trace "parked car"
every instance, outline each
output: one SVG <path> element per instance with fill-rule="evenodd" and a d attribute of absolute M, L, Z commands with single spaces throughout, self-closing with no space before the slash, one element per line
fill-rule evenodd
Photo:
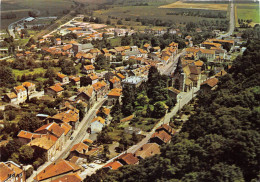
<path fill-rule="evenodd" d="M 85 164 L 83 164 L 82 167 L 86 169 L 89 167 Z"/>
<path fill-rule="evenodd" d="M 94 163 L 99 164 L 103 163 L 99 160 L 95 160 Z"/>
<path fill-rule="evenodd" d="M 96 165 L 92 164 L 87 165 L 92 168 L 95 168 L 95 166 Z"/>

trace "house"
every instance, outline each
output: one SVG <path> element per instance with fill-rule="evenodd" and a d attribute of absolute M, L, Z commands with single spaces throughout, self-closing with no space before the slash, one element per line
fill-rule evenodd
<path fill-rule="evenodd" d="M 111 162 L 107 164 L 102 168 L 104 169 L 113 170 L 117 170 L 119 168 L 123 166 L 119 161 L 113 161 L 115 162 Z"/>
<path fill-rule="evenodd" d="M 172 76 L 172 85 L 175 89 L 185 92 L 191 91 L 192 87 L 200 87 L 201 75 L 201 71 L 199 67 L 197 67 L 193 64 L 183 65 L 181 60 L 177 63 L 177 67 L 175 71 Z"/>
<path fill-rule="evenodd" d="M 227 73 L 224 69 L 222 70 L 213 76 L 215 76 L 217 78 L 219 78 L 227 74 Z"/>
<path fill-rule="evenodd" d="M 168 93 L 171 98 L 175 98 L 177 101 L 178 95 L 182 92 L 178 90 L 173 87 L 168 87 Z"/>
<path fill-rule="evenodd" d="M 26 177 L 25 172 L 23 169 L 23 167 L 19 165 L 12 161 L 9 161 L 5 162 L 0 162 L 0 181 L 3 182 L 24 182 L 26 181 Z"/>
<path fill-rule="evenodd" d="M 47 123 L 55 122 L 59 124 L 61 126 L 62 123 L 66 123 L 70 125 L 70 127 L 71 125 L 73 130 L 77 129 L 79 122 L 79 110 L 75 108 L 74 109 L 70 109 L 63 112 L 61 112 L 51 117 L 47 118 Z"/>
<path fill-rule="evenodd" d="M 116 89 L 112 89 L 107 95 L 108 96 L 107 105 L 110 106 L 115 104 L 118 99 L 120 104 L 121 103 L 122 89 L 114 88 Z"/>
<path fill-rule="evenodd" d="M 96 68 L 92 65 L 87 65 L 83 67 L 82 72 L 87 74 L 94 73 L 95 69 Z"/>
<path fill-rule="evenodd" d="M 151 47 L 150 44 L 146 43 L 146 45 L 145 43 L 143 47 L 146 51 L 150 52 L 149 51 Z"/>
<path fill-rule="evenodd" d="M 103 127 L 105 124 L 105 119 L 104 119 L 100 117 L 97 117 L 92 120 L 90 125 L 91 133 L 97 133 L 101 132 Z"/>
<path fill-rule="evenodd" d="M 136 157 L 131 153 L 127 153 L 123 154 L 116 159 L 118 161 L 122 164 L 125 165 L 131 165 L 138 164 L 139 162 L 138 158 Z"/>
<path fill-rule="evenodd" d="M 99 78 L 95 73 L 91 73 L 86 76 L 84 77 L 81 77 L 80 84 L 81 86 L 85 86 L 92 85 L 98 82 Z"/>
<path fill-rule="evenodd" d="M 172 127 L 166 124 L 163 124 L 155 130 L 156 132 L 160 131 L 164 131 L 168 133 L 169 135 L 173 136 L 176 132 Z"/>
<path fill-rule="evenodd" d="M 99 82 L 98 82 L 92 85 L 96 93 L 96 100 L 105 96 L 109 89 L 109 84 L 105 83 L 107 82 L 101 81 Z"/>
<path fill-rule="evenodd" d="M 68 83 L 69 83 L 69 77 L 66 75 L 61 73 L 57 73 L 57 80 L 63 84 Z"/>
<path fill-rule="evenodd" d="M 44 94 L 55 98 L 61 95 L 62 94 L 64 89 L 58 84 L 56 84 L 52 86 L 45 89 L 44 90 Z"/>
<path fill-rule="evenodd" d="M 122 84 L 123 88 L 127 86 L 126 85 L 137 88 L 138 87 L 139 87 L 144 80 L 143 78 L 136 76 L 131 76 L 129 77 L 128 77 L 122 81 Z"/>
<path fill-rule="evenodd" d="M 56 38 L 54 41 L 55 45 L 61 45 L 61 38 Z"/>
<path fill-rule="evenodd" d="M 113 76 L 110 80 L 109 78 L 110 88 L 110 89 L 117 88 L 121 88 L 121 82 L 119 78 L 115 76 Z"/>
<path fill-rule="evenodd" d="M 94 46 L 90 43 L 85 44 L 73 43 L 73 46 L 72 49 L 73 47 L 73 51 L 76 55 L 78 52 L 87 52 L 94 48 Z"/>
<path fill-rule="evenodd" d="M 203 49 L 201 47 L 197 53 L 198 58 L 206 57 L 209 62 L 213 62 L 214 61 L 216 57 L 215 56 L 215 50 L 207 49 Z"/>
<path fill-rule="evenodd" d="M 25 145 L 26 144 L 27 144 L 33 140 L 33 139 L 37 138 L 41 138 L 41 137 L 46 135 L 44 134 L 34 133 L 27 131 L 21 130 L 18 134 L 17 136 L 20 142 Z"/>
<path fill-rule="evenodd" d="M 216 78 L 211 78 L 205 81 L 201 84 L 200 91 L 203 93 L 208 93 L 212 90 L 213 90 L 217 87 L 218 81 L 218 79 Z"/>
<path fill-rule="evenodd" d="M 17 96 L 14 92 L 10 92 L 10 93 L 5 94 L 3 100 L 4 101 L 9 103 L 13 103 L 17 101 Z"/>
<path fill-rule="evenodd" d="M 56 142 L 58 139 L 58 138 L 52 135 L 45 135 L 39 138 L 36 138 L 34 139 L 29 143 L 27 145 L 32 147 L 33 149 L 43 151 L 46 155 L 47 161 L 51 160 L 56 154 L 57 152 L 57 150 L 61 150 L 61 146 L 56 146 Z"/>
<path fill-rule="evenodd" d="M 27 96 L 27 91 L 25 87 L 21 85 L 19 86 L 13 88 L 13 89 L 15 93 L 17 96 L 17 101 L 22 101 L 26 100 Z"/>
<path fill-rule="evenodd" d="M 72 76 L 74 77 L 70 77 L 70 81 L 72 84 L 73 85 L 77 87 L 78 89 L 80 86 L 80 77 L 78 76 Z"/>
<path fill-rule="evenodd" d="M 157 154 L 160 154 L 160 146 L 156 143 L 148 143 L 146 144 L 145 144 L 136 151 L 134 155 L 136 157 L 139 159 L 144 159 L 148 157 L 150 157 Z"/>
<path fill-rule="evenodd" d="M 96 99 L 96 98 L 95 94 L 96 96 L 94 89 L 92 85 L 90 85 L 86 87 L 82 87 L 78 89 L 78 93 L 75 99 L 78 101 L 79 100 L 81 100 L 85 102 L 90 106 L 91 106 L 95 103 Z"/>
<path fill-rule="evenodd" d="M 73 174 L 68 174 L 58 178 L 54 180 L 51 181 L 53 182 L 82 182 L 83 180 L 78 174 L 72 173 Z"/>
<path fill-rule="evenodd" d="M 71 157 L 76 156 L 82 158 L 87 158 L 87 155 L 89 146 L 83 143 L 79 143 L 77 144 L 76 144 L 72 147 L 70 151 L 69 158 L 73 158 Z"/>
<path fill-rule="evenodd" d="M 61 159 L 56 162 L 54 162 L 48 166 L 33 178 L 37 182 L 43 182 L 52 181 L 64 176 L 67 175 L 79 174 L 80 172 L 80 167 L 73 163 L 62 159 Z"/>
<path fill-rule="evenodd" d="M 67 53 L 71 55 L 73 52 L 72 46 L 73 48 L 72 44 L 66 44 L 68 45 L 64 45 L 62 48 L 62 51 Z"/>
<path fill-rule="evenodd" d="M 29 82 L 26 82 L 22 83 L 22 86 L 25 87 L 28 93 L 28 95 L 30 95 L 35 92 L 36 92 L 36 85 L 33 83 Z"/>
<path fill-rule="evenodd" d="M 94 142 L 90 139 L 84 139 L 83 142 L 85 144 L 92 144 Z"/>
<path fill-rule="evenodd" d="M 59 125 L 62 126 L 60 127 L 64 129 L 64 133 L 65 141 L 67 141 L 69 139 L 72 134 L 72 126 L 67 123 L 63 123 Z"/>
<path fill-rule="evenodd" d="M 115 77 L 116 75 L 121 81 L 126 78 L 125 76 L 120 73 L 116 73 Z"/>
<path fill-rule="evenodd" d="M 170 143 L 172 137 L 167 132 L 163 130 L 159 131 L 156 131 L 151 137 L 149 141 L 151 143 L 157 143 L 158 145 L 167 144 L 165 143 Z"/>

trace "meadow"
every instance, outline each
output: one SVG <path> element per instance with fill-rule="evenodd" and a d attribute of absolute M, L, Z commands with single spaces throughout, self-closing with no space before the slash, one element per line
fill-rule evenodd
<path fill-rule="evenodd" d="M 252 24 L 259 23 L 260 23 L 260 17 L 259 4 L 251 3 L 253 4 L 237 4 L 236 7 L 237 17 L 238 19 L 242 19 L 246 20 L 248 19 L 252 19 Z"/>

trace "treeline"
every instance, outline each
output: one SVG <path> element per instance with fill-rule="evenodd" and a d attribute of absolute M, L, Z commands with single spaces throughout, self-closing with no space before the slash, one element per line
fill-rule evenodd
<path fill-rule="evenodd" d="M 208 94 L 202 94 L 198 96 L 199 100 L 195 107 L 195 112 L 183 126 L 182 131 L 174 137 L 171 143 L 162 147 L 161 154 L 141 161 L 139 165 L 129 166 L 124 166 L 115 171 L 110 171 L 107 173 L 101 169 L 97 173 L 86 179 L 88 182 L 95 181 L 169 181 L 199 181 L 203 182 L 214 181 L 248 181 L 255 182 L 259 180 L 260 168 L 260 111 L 259 107 L 260 101 L 260 83 L 259 79 L 260 75 L 257 65 L 259 65 L 260 55 L 259 51 L 260 47 L 260 41 L 255 41 L 248 44 L 243 56 L 239 56 L 234 62 L 229 74 L 225 75 L 220 81 L 218 89 Z"/>
<path fill-rule="evenodd" d="M 8 13 L 4 14 L 5 13 L 1 14 L 1 19 L 13 19 L 17 18 L 17 15 L 14 13 Z"/>
<path fill-rule="evenodd" d="M 181 12 L 174 12 L 166 13 L 166 15 L 175 15 L 190 16 L 197 17 L 212 18 L 219 18 L 223 19 L 226 18 L 226 14 L 224 14 L 220 12 L 217 12 L 219 13 L 208 11 L 210 12 L 196 11 L 183 11 Z"/>

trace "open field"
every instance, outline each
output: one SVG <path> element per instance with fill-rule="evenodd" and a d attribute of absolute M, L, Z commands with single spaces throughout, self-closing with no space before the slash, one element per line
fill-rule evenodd
<path fill-rule="evenodd" d="M 127 28 L 132 27 L 137 30 L 137 29 L 142 30 L 146 28 L 155 28 L 153 27 L 142 26 L 141 22 L 136 22 L 136 18 L 145 19 L 155 20 L 156 19 L 161 20 L 167 22 L 171 21 L 177 24 L 185 22 L 198 22 L 204 20 L 216 20 L 216 18 L 207 18 L 203 17 L 187 16 L 178 14 L 178 15 L 174 14 L 174 12 L 187 11 L 187 9 L 173 9 L 157 8 L 164 4 L 160 3 L 155 4 L 147 6 L 127 6 L 115 5 L 105 10 L 95 10 L 93 16 L 101 18 L 105 23 L 109 16 L 110 18 L 112 26 L 113 24 L 119 27 L 116 22 L 120 19 L 122 19 L 123 25 L 127 27 Z M 129 21 L 125 21 L 125 18 L 131 18 L 131 20 Z M 204 10 L 202 11 L 209 12 L 209 10 L 208 10 Z M 225 13 L 225 11 L 224 11 L 220 11 L 218 12 Z M 189 9 L 188 11 L 192 11 L 194 10 Z M 195 9 L 194 11 L 195 11 L 199 11 Z M 159 28 L 163 28 L 165 27 L 161 27 Z M 226 6 L 227 8 L 227 5 L 223 5 Z"/>
<path fill-rule="evenodd" d="M 260 16 L 259 5 L 257 4 L 237 4 L 236 7 L 237 17 L 238 19 L 242 19 L 246 20 L 248 19 L 252 19 L 252 22 L 255 23 L 260 23 Z"/>
<path fill-rule="evenodd" d="M 2 0 L 1 3 L 1 15 L 3 15 L 7 13 L 12 13 L 16 15 L 16 18 L 10 19 L 2 19 L 1 22 L 1 29 L 5 29 L 10 24 L 22 18 L 27 17 L 28 17 L 28 12 L 33 10 L 39 12 L 39 16 L 59 16 L 63 14 L 63 10 L 71 9 L 71 5 L 74 5 L 73 1 L 67 0 Z"/>
<path fill-rule="evenodd" d="M 228 6 L 228 4 L 219 4 L 203 3 L 185 3 L 178 1 L 177 2 L 170 4 L 161 6 L 158 8 L 176 8 L 193 9 L 199 9 L 216 10 L 223 10 L 223 11 L 227 10 Z"/>

